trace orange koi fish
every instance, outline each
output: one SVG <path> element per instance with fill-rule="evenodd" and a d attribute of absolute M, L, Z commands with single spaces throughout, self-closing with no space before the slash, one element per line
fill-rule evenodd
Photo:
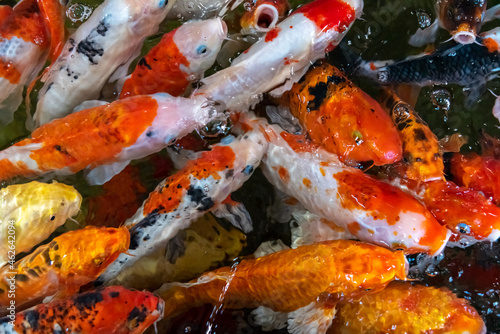
<path fill-rule="evenodd" d="M 97 99 L 103 87 L 118 67 L 122 66 L 126 69 L 132 60 L 138 56 L 145 38 L 157 32 L 158 28 L 175 1 L 159 0 L 106 0 L 94 10 L 92 14 L 70 37 L 64 46 L 62 52 L 48 72 L 42 79 L 44 83 L 38 94 L 38 100 L 33 124 L 37 127 L 54 119 L 63 117 L 71 113 L 73 108 L 85 101 Z"/>
<path fill-rule="evenodd" d="M 491 198 L 494 203 L 498 205 L 500 204 L 500 161 L 493 156 L 485 155 L 479 155 L 475 153 L 471 153 L 466 155 L 455 153 L 451 160 L 451 166 L 450 170 L 454 181 L 459 185 L 482 192 L 486 197 Z"/>
<path fill-rule="evenodd" d="M 465 299 L 459 298 L 445 288 L 439 288 L 400 282 L 392 282 L 382 291 L 364 295 L 361 299 L 350 303 L 342 303 L 328 333 L 332 334 L 341 333 L 345 334 L 364 333 L 457 333 L 482 334 L 487 332 L 484 322 L 479 314 Z"/>
<path fill-rule="evenodd" d="M 46 124 L 33 131 L 30 138 L 23 140 L 0 152 L 0 180 L 6 180 L 16 176 L 35 177 L 51 172 L 58 174 L 71 174 L 87 168 L 93 169 L 87 178 L 93 184 L 102 184 L 115 174 L 108 174 L 119 172 L 133 159 L 138 159 L 159 151 L 176 140 L 190 133 L 197 127 L 206 125 L 217 114 L 212 106 L 202 97 L 188 99 L 160 93 L 153 95 L 142 95 L 119 100 L 112 103 L 80 111 Z M 99 167 L 99 165 L 111 165 Z"/>
<path fill-rule="evenodd" d="M 284 94 L 279 101 L 290 108 L 292 115 L 298 118 L 314 143 L 323 147 L 329 152 L 337 154 L 342 162 L 360 162 L 372 160 L 375 165 L 381 165 L 394 163 L 402 158 L 402 144 L 395 126 L 379 104 L 367 94 L 357 87 L 337 68 L 325 62 L 323 64 L 311 68 L 302 80 L 293 85 L 292 89 Z"/>
<path fill-rule="evenodd" d="M 164 35 L 159 43 L 150 50 L 148 54 L 141 59 L 133 73 L 126 79 L 120 94 L 120 98 L 144 94 L 153 94 L 159 92 L 165 92 L 174 96 L 179 96 L 184 93 L 190 82 L 200 79 L 205 71 L 212 66 L 227 34 L 227 25 L 219 17 L 204 21 L 189 21 L 178 28 Z"/>
<path fill-rule="evenodd" d="M 7 316 L 0 320 L 0 332 L 8 334 L 22 333 L 29 334 L 62 333 L 97 334 L 105 333 L 116 334 L 141 334 L 150 326 L 162 317 L 164 306 L 164 301 L 152 293 L 145 291 L 138 291 L 119 286 L 114 286 L 84 293 L 59 301 L 39 305 L 32 309 L 16 313 L 14 320 Z"/>
<path fill-rule="evenodd" d="M 242 204 L 226 200 L 230 194 L 238 189 L 249 179 L 253 172 L 259 165 L 263 155 L 267 149 L 267 142 L 261 132 L 253 132 L 237 138 L 230 136 L 223 139 L 220 144 L 214 145 L 210 151 L 201 152 L 198 157 L 190 161 L 180 170 L 160 183 L 134 215 L 124 223 L 130 229 L 131 237 L 130 249 L 127 254 L 123 254 L 98 278 L 98 283 L 105 283 L 118 275 L 120 271 L 133 265 L 143 257 L 170 240 L 181 230 L 189 227 L 192 222 L 207 212 L 212 211 L 215 215 L 224 217 L 246 233 L 252 230 L 251 219 Z"/>
<path fill-rule="evenodd" d="M 423 121 L 413 107 L 399 98 L 395 93 L 388 89 L 384 89 L 383 92 L 384 105 L 397 128 L 402 142 L 404 161 L 395 166 L 408 179 L 419 181 L 444 180 L 444 166 L 441 147 L 436 136 L 430 129 L 427 124 Z"/>
<path fill-rule="evenodd" d="M 25 85 L 36 76 L 45 62 L 47 55 L 45 51 L 49 50 L 49 57 L 51 61 L 55 60 L 59 54 L 64 43 L 64 8 L 58 0 L 22 0 L 12 9 L 7 6 L 2 6 L 0 13 L 0 121 L 6 124 L 12 122 L 13 114 L 22 101 L 22 92 Z"/>
<path fill-rule="evenodd" d="M 209 303 L 231 309 L 236 308 L 250 308 L 265 307 L 271 311 L 288 313 L 289 333 L 325 333 L 335 314 L 335 304 L 342 300 L 348 301 L 354 298 L 358 298 L 369 291 L 376 291 L 383 288 L 394 279 L 406 279 L 407 265 L 403 252 L 399 251 L 395 252 L 369 244 L 347 240 L 337 240 L 319 243 L 282 251 L 255 259 L 244 260 L 232 267 L 223 267 L 204 274 L 199 278 L 188 283 L 172 283 L 164 285 L 157 293 L 166 301 L 165 317 L 169 318 L 195 307 Z"/>
<path fill-rule="evenodd" d="M 119 254 L 127 250 L 130 242 L 129 231 L 125 228 L 98 228 L 89 226 L 83 229 L 65 233 L 55 238 L 48 244 L 39 247 L 31 254 L 11 265 L 4 266 L 0 271 L 0 312 L 7 313 L 12 300 L 14 299 L 17 311 L 27 307 L 30 302 L 34 302 L 41 298 L 50 296 L 56 293 L 58 298 L 74 294 L 82 286 L 96 279 L 105 268 L 117 258 Z M 9 292 L 15 284 L 15 299 L 9 298 Z"/>
<path fill-rule="evenodd" d="M 363 0 L 316 0 L 301 7 L 274 28 L 267 32 L 265 36 L 232 61 L 230 66 L 202 80 L 203 86 L 194 93 L 194 95 L 203 95 L 211 100 L 224 104 L 227 109 L 238 111 L 246 111 L 249 106 L 257 103 L 261 94 L 271 90 L 275 96 L 279 96 L 291 87 L 294 82 L 298 81 L 313 62 L 324 57 L 326 52 L 333 49 L 339 43 L 357 17 L 361 15 Z"/>
<path fill-rule="evenodd" d="M 279 19 L 283 17 L 290 8 L 290 5 L 287 0 L 250 0 L 245 4 L 246 11 L 240 19 L 241 31 L 243 34 L 247 34 L 257 32 L 266 32 L 274 28 L 278 22 Z M 247 8 L 246 4 L 251 5 Z"/>
<path fill-rule="evenodd" d="M 263 159 L 262 169 L 269 182 L 283 192 L 297 199 L 308 210 L 345 229 L 361 240 L 389 248 L 404 249 L 406 253 L 416 253 L 420 252 L 435 255 L 442 251 L 451 234 L 445 227 L 441 226 L 426 208 L 414 198 L 393 186 L 375 179 L 357 169 L 344 166 L 335 155 L 315 145 L 302 136 L 289 134 L 277 126 L 269 125 L 264 119 L 256 119 L 242 125 L 243 128 L 261 129 L 269 143 L 269 147 Z"/>

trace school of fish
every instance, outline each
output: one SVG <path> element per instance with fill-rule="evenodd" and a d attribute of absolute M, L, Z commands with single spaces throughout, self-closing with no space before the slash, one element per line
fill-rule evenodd
<path fill-rule="evenodd" d="M 435 0 L 435 22 L 420 26 L 406 42 L 413 47 L 427 46 L 425 53 L 400 60 L 372 60 L 351 50 L 344 38 L 364 14 L 364 0 L 311 0 L 299 4 L 286 0 L 103 0 L 77 28 L 67 29 L 69 4 L 59 0 L 19 0 L 16 5 L 0 5 L 0 126 L 20 121 L 29 133 L 0 149 L 0 333 L 117 333 L 191 331 L 191 327 L 169 329 L 193 309 L 212 304 L 208 333 L 217 326 L 217 313 L 237 308 L 262 331 L 283 330 L 289 333 L 486 333 L 491 330 L 470 301 L 446 289 L 417 283 L 422 266 L 442 261 L 446 249 L 496 243 L 500 235 L 500 140 L 482 133 L 482 153 L 459 151 L 464 142 L 442 141 L 424 120 L 407 90 L 436 85 L 460 85 L 466 92 L 464 107 L 474 106 L 500 71 L 500 27 L 482 32 L 483 25 L 500 18 L 500 6 L 481 0 Z M 449 32 L 452 43 L 433 47 L 441 27 Z M 490 113 L 500 121 L 500 96 Z M 258 213 L 247 209 L 247 202 L 256 202 Z M 343 57 L 348 67 L 338 66 L 336 57 Z M 268 204 L 259 195 L 273 196 Z M 246 190 L 258 186 L 258 195 Z"/>

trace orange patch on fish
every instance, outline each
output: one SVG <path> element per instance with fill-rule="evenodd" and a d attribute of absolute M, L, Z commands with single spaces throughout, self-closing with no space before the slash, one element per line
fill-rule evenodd
<path fill-rule="evenodd" d="M 282 28 L 276 27 L 266 33 L 265 38 L 265 42 L 269 42 L 274 40 L 278 35 Z"/>
<path fill-rule="evenodd" d="M 309 179 L 305 178 L 303 179 L 303 183 L 306 187 L 310 188 L 311 186 L 311 181 Z"/>
<path fill-rule="evenodd" d="M 355 222 L 351 222 L 353 223 L 348 224 L 348 230 L 351 234 L 356 235 L 357 235 L 361 228 L 359 224 L 360 223 Z"/>
<path fill-rule="evenodd" d="M 278 173 L 282 181 L 286 184 L 289 182 L 290 178 L 290 176 L 287 170 L 282 166 L 280 166 L 278 170 Z"/>
<path fill-rule="evenodd" d="M 21 74 L 12 63 L 13 62 L 5 62 L 1 60 L 0 61 L 0 77 L 1 77 L 7 80 L 12 84 L 18 84 L 21 76 Z"/>
<path fill-rule="evenodd" d="M 34 0 L 26 0 L 19 2 L 12 12 L 0 26 L 0 36 L 7 39 L 11 39 L 13 37 L 17 37 L 23 40 L 46 48 L 49 44 L 49 38 L 46 33 L 46 29 L 43 17 L 38 6 L 38 1 Z"/>
<path fill-rule="evenodd" d="M 483 44 L 488 50 L 491 53 L 495 52 L 500 51 L 500 48 L 498 44 L 494 39 L 490 38 L 487 38 L 483 40 Z"/>
<path fill-rule="evenodd" d="M 6 159 L 2 159 L 1 161 L 0 159 L 0 180 L 5 180 L 10 178 L 14 176 L 28 176 L 33 174 L 33 173 L 24 162 L 20 161 L 16 162 L 15 164 L 10 161 L 11 160 Z"/>
<path fill-rule="evenodd" d="M 340 0 L 331 1 L 333 0 L 316 0 L 297 9 L 294 14 L 302 13 L 306 17 L 315 23 L 318 28 L 322 31 L 334 29 L 340 33 L 344 32 L 355 19 L 356 15 L 355 10 L 348 4 Z"/>
<path fill-rule="evenodd" d="M 160 188 L 151 193 L 149 197 L 144 204 L 143 214 L 146 215 L 154 211 L 161 213 L 171 212 L 178 207 L 181 202 L 184 198 L 186 192 L 191 184 L 190 177 L 194 177 L 198 179 L 203 179 L 211 176 L 218 181 L 221 177 L 218 173 L 232 168 L 235 160 L 235 154 L 229 146 L 214 146 L 211 151 L 202 152 L 199 158 L 189 161 L 184 168 L 175 174 L 167 178 L 164 185 Z"/>
<path fill-rule="evenodd" d="M 185 56 L 178 49 L 173 39 L 176 29 L 167 34 L 165 34 L 159 43 L 151 49 L 147 55 L 140 59 L 138 64 L 132 73 L 130 78 L 125 81 L 120 97 L 123 98 L 130 96 L 146 94 L 152 94 L 160 92 L 165 92 L 175 96 L 179 96 L 183 94 L 189 84 L 186 73 L 181 70 L 182 66 L 189 67 L 189 63 Z"/>
<path fill-rule="evenodd" d="M 307 140 L 305 136 L 301 135 L 290 134 L 290 133 L 284 131 L 280 133 L 281 136 L 287 143 L 295 152 L 311 152 L 317 148 L 317 146 L 308 140 Z"/>

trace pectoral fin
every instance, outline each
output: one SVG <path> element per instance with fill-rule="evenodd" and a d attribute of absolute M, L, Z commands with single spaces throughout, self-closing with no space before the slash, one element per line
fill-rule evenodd
<path fill-rule="evenodd" d="M 288 331 L 292 334 L 325 334 L 331 325 L 336 313 L 335 306 L 325 304 L 320 301 L 315 301 L 308 305 L 289 313 L 288 316 Z"/>
<path fill-rule="evenodd" d="M 411 36 L 408 42 L 409 45 L 416 47 L 421 47 L 427 44 L 433 43 L 435 41 L 439 27 L 438 21 L 436 19 L 430 26 L 424 29 L 419 28 L 415 34 Z"/>
<path fill-rule="evenodd" d="M 241 230 L 245 233 L 249 233 L 253 230 L 253 226 L 252 221 L 250 215 L 247 210 L 242 203 L 236 202 L 232 200 L 229 195 L 228 198 L 215 208 L 212 212 L 216 217 L 221 218 L 227 219 L 232 225 Z"/>
<path fill-rule="evenodd" d="M 94 185 L 101 185 L 107 182 L 116 175 L 125 169 L 130 162 L 131 161 L 121 161 L 111 164 L 98 166 L 88 171 L 85 177 L 89 185 L 93 186 Z"/>

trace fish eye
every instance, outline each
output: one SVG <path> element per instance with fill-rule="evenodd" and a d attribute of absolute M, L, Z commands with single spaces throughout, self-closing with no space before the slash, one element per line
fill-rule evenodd
<path fill-rule="evenodd" d="M 469 234 L 471 229 L 469 225 L 465 223 L 459 223 L 457 226 L 458 229 L 461 234 Z"/>
<path fill-rule="evenodd" d="M 205 54 L 207 52 L 207 48 L 206 45 L 202 45 L 198 46 L 196 50 L 197 54 Z"/>
<path fill-rule="evenodd" d="M 168 3 L 168 0 L 160 0 L 159 3 L 159 7 L 161 8 L 165 7 Z"/>
<path fill-rule="evenodd" d="M 102 265 L 104 261 L 104 258 L 95 258 L 94 261 L 94 265 L 98 267 Z"/>

